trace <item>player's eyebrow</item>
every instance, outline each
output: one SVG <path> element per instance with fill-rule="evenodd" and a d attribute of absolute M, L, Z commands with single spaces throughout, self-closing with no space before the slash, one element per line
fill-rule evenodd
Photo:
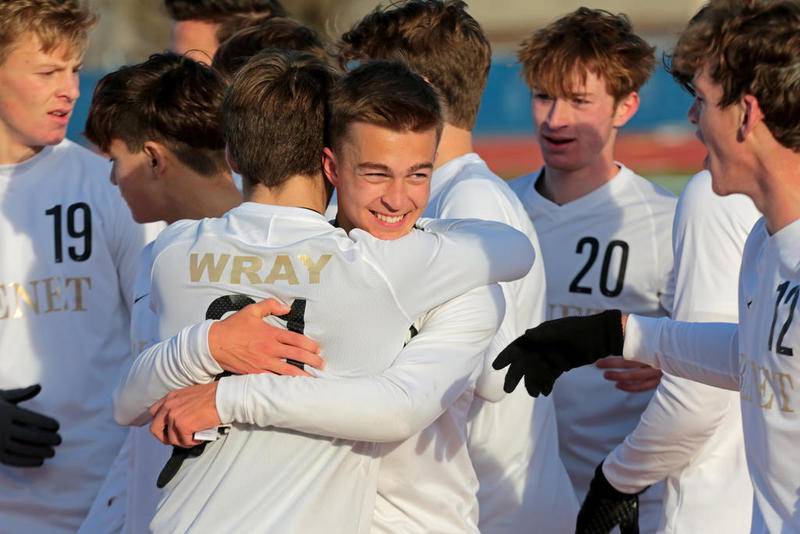
<path fill-rule="evenodd" d="M 374 170 L 386 172 L 387 174 L 391 174 L 391 169 L 387 165 L 378 163 L 368 162 L 364 162 L 357 165 L 356 169 L 360 171 L 367 170 Z"/>
<path fill-rule="evenodd" d="M 421 163 L 418 163 L 410 167 L 407 172 L 410 174 L 411 173 L 424 169 L 433 169 L 433 163 L 431 162 L 425 162 Z"/>

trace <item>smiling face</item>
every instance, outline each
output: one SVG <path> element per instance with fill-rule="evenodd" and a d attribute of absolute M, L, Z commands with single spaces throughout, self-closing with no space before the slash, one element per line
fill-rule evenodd
<path fill-rule="evenodd" d="M 723 95 L 723 88 L 711 79 L 704 67 L 695 76 L 692 84 L 696 95 L 688 113 L 689 121 L 697 127 L 696 136 L 705 146 L 708 153 L 704 163 L 705 168 L 709 170 L 712 176 L 712 188 L 719 196 L 734 193 L 748 193 L 754 171 L 752 159 L 748 157 L 748 149 L 738 138 L 743 116 L 741 109 L 736 103 L 721 109 L 719 103 Z"/>
<path fill-rule="evenodd" d="M 438 141 L 436 130 L 432 129 L 421 132 L 406 131 L 398 132 L 380 126 L 359 122 L 349 124 L 346 135 L 336 153 L 327 148 L 323 159 L 326 176 L 337 189 L 338 203 L 338 222 L 345 229 L 359 228 L 381 239 L 396 239 L 408 233 L 426 208 L 430 192 L 430 182 Z"/>
<path fill-rule="evenodd" d="M 576 172 L 587 169 L 597 168 L 598 172 L 604 172 L 613 160 L 613 150 L 617 129 L 624 125 L 638 108 L 638 94 L 632 93 L 617 103 L 608 92 L 603 79 L 588 70 L 585 83 L 581 83 L 580 77 L 574 75 L 575 83 L 574 94 L 568 97 L 551 95 L 534 87 L 532 99 L 532 113 L 543 158 L 547 167 L 563 172 Z"/>
<path fill-rule="evenodd" d="M 74 105 L 79 95 L 78 75 L 83 57 L 68 45 L 63 45 L 48 52 L 43 51 L 38 37 L 31 33 L 26 33 L 18 37 L 6 59 L 0 66 L 0 163 L 17 163 L 30 157 L 47 145 L 57 144 L 63 140 Z"/>

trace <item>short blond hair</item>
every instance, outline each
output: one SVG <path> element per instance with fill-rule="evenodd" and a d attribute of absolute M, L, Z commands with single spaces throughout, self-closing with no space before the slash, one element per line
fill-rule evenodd
<path fill-rule="evenodd" d="M 49 52 L 66 43 L 70 48 L 82 53 L 87 43 L 89 30 L 97 21 L 97 16 L 80 0 L 1 0 L 0 9 L 0 65 L 4 62 L 16 40 L 25 33 L 32 33 L 38 38 L 44 51 Z"/>

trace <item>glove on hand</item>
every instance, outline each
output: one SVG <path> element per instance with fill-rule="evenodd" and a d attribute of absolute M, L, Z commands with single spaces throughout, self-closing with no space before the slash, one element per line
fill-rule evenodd
<path fill-rule="evenodd" d="M 634 494 L 628 494 L 617 491 L 608 481 L 602 471 L 602 462 L 596 469 L 594 477 L 591 481 L 589 491 L 578 514 L 576 528 L 576 534 L 607 534 L 616 526 L 620 526 L 620 534 L 639 534 L 638 517 L 639 513 L 638 496 L 641 492 Z"/>
<path fill-rule="evenodd" d="M 493 363 L 493 369 L 501 369 L 510 365 L 505 378 L 504 391 L 511 393 L 524 375 L 525 387 L 531 396 L 536 397 L 540 394 L 549 395 L 557 378 L 564 372 L 594 362 L 602 357 L 621 354 L 623 346 L 623 337 L 621 321 L 621 312 L 617 310 L 608 310 L 598 314 L 580 317 L 568 317 L 545 322 L 534 328 L 528 330 L 502 351 Z"/>
<path fill-rule="evenodd" d="M 41 385 L 34 385 L 26 388 L 9 390 L 0 390 L 0 463 L 18 467 L 36 467 L 41 466 L 46 458 L 54 457 L 54 451 L 53 447 L 61 443 L 61 437 L 57 432 L 59 425 L 55 419 L 40 414 L 17 406 L 17 404 L 34 398 L 41 390 Z"/>

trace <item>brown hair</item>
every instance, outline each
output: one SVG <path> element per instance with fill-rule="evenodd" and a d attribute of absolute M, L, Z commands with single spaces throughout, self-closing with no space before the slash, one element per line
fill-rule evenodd
<path fill-rule="evenodd" d="M 38 38 L 44 51 L 49 52 L 66 43 L 77 53 L 82 54 L 87 42 L 89 29 L 97 22 L 97 18 L 80 0 L 1 0 L 0 9 L 0 65 L 4 62 L 14 41 L 26 32 L 31 32 Z"/>
<path fill-rule="evenodd" d="M 536 31 L 522 43 L 518 53 L 525 81 L 531 89 L 535 88 L 555 97 L 569 97 L 575 95 L 575 82 L 585 83 L 587 74 L 591 71 L 604 80 L 607 92 L 618 102 L 632 92 L 638 91 L 654 71 L 655 63 L 654 48 L 633 32 L 629 19 L 623 14 L 615 15 L 607 11 L 582 7 L 575 11 Z"/>
<path fill-rule="evenodd" d="M 753 0 L 713 1 L 698 12 L 681 35 L 671 57 L 667 59 L 667 66 L 675 79 L 693 93 L 692 82 L 695 75 L 705 67 L 713 82 L 720 85 L 723 93 L 719 106 L 724 108 L 736 102 L 747 94 L 755 96 L 764 114 L 764 122 L 777 141 L 787 148 L 800 152 L 800 3 L 793 1 L 760 2 Z"/>
<path fill-rule="evenodd" d="M 478 22 L 466 12 L 466 3 L 460 0 L 413 0 L 374 10 L 342 36 L 338 45 L 338 51 L 342 68 L 351 60 L 382 59 L 406 62 L 417 72 L 426 78 L 440 93 L 446 105 L 447 122 L 461 128 L 471 130 L 475 124 L 483 91 L 487 82 L 491 59 L 491 47 Z"/>
<path fill-rule="evenodd" d="M 300 51 L 309 53 L 324 62 L 328 62 L 329 58 L 322 42 L 314 30 L 292 19 L 277 17 L 265 20 L 257 25 L 243 29 L 221 44 L 214 55 L 212 66 L 225 77 L 231 77 L 253 56 L 265 49 L 270 48 Z"/>
<path fill-rule="evenodd" d="M 260 184 L 270 188 L 281 187 L 286 180 L 294 175 L 313 176 L 322 173 L 321 165 L 327 114 L 327 98 L 336 76 L 330 66 L 310 54 L 292 51 L 269 49 L 256 55 L 236 73 L 226 94 L 223 104 L 223 128 L 229 154 L 248 185 Z"/>
<path fill-rule="evenodd" d="M 362 122 L 387 128 L 396 131 L 407 131 L 420 132 L 436 128 L 437 137 L 441 134 L 443 123 L 442 111 L 438 95 L 427 81 L 400 62 L 373 61 L 361 65 L 341 78 L 332 91 L 330 99 L 331 117 L 329 130 L 331 145 L 336 149 L 341 148 L 341 141 L 347 136 L 349 124 L 356 122 Z"/>
<path fill-rule="evenodd" d="M 200 174 L 208 176 L 218 173 L 226 167 L 220 108 L 224 92 L 224 84 L 218 75 L 208 67 L 183 56 L 172 53 L 154 54 L 144 63 L 124 67 L 103 77 L 95 88 L 84 135 L 102 150 L 107 152 L 114 138 L 123 141 L 131 152 L 140 152 L 147 141 L 155 141 L 164 145 L 183 163 Z"/>
<path fill-rule="evenodd" d="M 165 0 L 165 6 L 170 17 L 175 21 L 202 20 L 217 23 L 223 23 L 232 17 L 239 15 L 264 16 L 286 16 L 286 10 L 278 0 Z"/>

